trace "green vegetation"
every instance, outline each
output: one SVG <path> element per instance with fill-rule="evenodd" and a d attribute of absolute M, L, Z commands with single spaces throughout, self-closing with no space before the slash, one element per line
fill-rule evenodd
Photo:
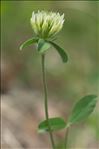
<path fill-rule="evenodd" d="M 69 109 L 76 99 L 80 98 L 85 95 L 95 94 L 99 97 L 99 92 L 98 94 L 99 86 L 99 76 L 98 61 L 99 57 L 98 48 L 99 48 L 98 41 L 98 30 L 99 22 L 97 14 L 98 2 L 92 2 L 88 1 L 82 2 L 71 2 L 61 1 L 63 2 L 55 1 L 42 1 L 38 3 L 37 1 L 19 1 L 21 2 L 13 1 L 2 1 L 1 20 L 2 30 L 1 34 L 2 40 L 2 57 L 4 61 L 9 62 L 15 67 L 16 71 L 16 79 L 24 85 L 32 89 L 34 88 L 42 92 L 41 87 L 35 88 L 35 84 L 37 84 L 41 76 L 40 73 L 39 56 L 35 50 L 37 48 L 34 44 L 32 47 L 32 45 L 20 52 L 19 49 L 19 45 L 24 41 L 31 37 L 34 37 L 34 34 L 30 28 L 30 24 L 28 23 L 30 18 L 30 14 L 34 11 L 41 10 L 44 8 L 47 10 L 59 11 L 60 12 L 65 13 L 65 22 L 64 27 L 62 31 L 58 36 L 57 45 L 51 41 L 46 41 L 48 42 L 45 47 L 42 41 L 39 40 L 39 46 L 41 53 L 46 51 L 49 47 L 50 42 L 59 53 L 63 60 L 68 63 L 63 65 L 60 60 L 57 53 L 53 48 L 47 51 L 46 57 L 47 68 L 48 82 L 50 82 L 49 88 L 51 95 L 55 95 L 57 99 L 56 102 L 62 102 L 65 100 L 69 105 Z M 92 112 L 94 107 L 96 103 L 95 96 L 94 95 L 83 98 L 84 104 L 81 99 L 74 108 L 70 119 L 68 119 L 70 124 L 79 121 L 87 116 Z M 97 117 L 99 116 L 97 107 L 95 111 L 92 115 L 87 121 L 86 126 L 90 127 L 94 130 L 95 134 L 95 138 L 98 140 L 99 136 L 97 133 L 99 130 Z M 49 124 L 54 124 L 53 129 L 64 128 L 65 121 L 59 118 L 59 124 L 53 118 Z M 38 39 L 32 38 L 22 45 L 21 49 L 30 44 L 34 42 L 38 42 Z M 44 125 L 48 131 L 46 120 L 38 126 L 44 130 Z M 79 136 L 79 132 L 77 135 L 76 129 L 81 131 L 81 128 L 75 128 L 74 134 Z M 84 113 L 82 113 L 82 108 L 79 108 L 79 105 L 84 108 Z M 72 134 L 70 142 L 74 142 Z M 63 48 L 59 47 L 58 45 L 62 45 Z M 64 53 L 62 49 L 65 49 L 65 55 Z M 69 111 L 65 110 L 67 114 Z M 70 60 L 67 62 L 68 58 Z M 67 133 L 66 138 L 67 140 Z"/>

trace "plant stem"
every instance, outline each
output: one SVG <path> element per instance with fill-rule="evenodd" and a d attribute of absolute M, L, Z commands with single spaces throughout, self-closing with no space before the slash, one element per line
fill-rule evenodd
<path fill-rule="evenodd" d="M 49 122 L 49 117 L 48 110 L 48 106 L 47 93 L 47 85 L 46 80 L 45 67 L 45 56 L 43 53 L 42 58 L 42 68 L 43 82 L 44 91 L 45 101 L 45 114 L 47 122 L 48 127 L 48 131 L 49 133 L 52 146 L 53 149 L 55 149 L 55 146 L 53 136 Z"/>
<path fill-rule="evenodd" d="M 64 149 L 67 149 L 68 135 L 69 133 L 69 126 L 66 130 L 65 136 Z"/>

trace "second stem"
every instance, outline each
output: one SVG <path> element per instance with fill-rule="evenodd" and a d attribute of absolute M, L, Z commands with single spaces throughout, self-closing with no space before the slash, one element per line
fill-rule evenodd
<path fill-rule="evenodd" d="M 47 85 L 46 80 L 45 67 L 45 56 L 43 53 L 42 58 L 42 68 L 43 82 L 44 91 L 45 101 L 45 114 L 47 122 L 49 135 L 50 135 L 50 138 L 53 149 L 55 149 L 55 146 L 53 136 L 49 122 L 49 117 L 48 110 L 48 106 L 47 93 Z"/>

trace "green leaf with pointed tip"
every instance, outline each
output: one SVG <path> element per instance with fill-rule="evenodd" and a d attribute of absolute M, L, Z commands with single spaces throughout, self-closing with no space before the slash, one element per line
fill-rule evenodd
<path fill-rule="evenodd" d="M 58 52 L 61 57 L 63 61 L 63 62 L 67 62 L 68 61 L 68 57 L 66 53 L 63 48 L 62 48 L 52 41 L 48 41 Z"/>
<path fill-rule="evenodd" d="M 39 53 L 43 54 L 46 50 L 48 50 L 51 46 L 49 43 L 42 39 L 39 39 L 38 44 L 38 49 Z"/>
<path fill-rule="evenodd" d="M 97 96 L 95 95 L 88 95 L 84 97 L 77 102 L 72 111 L 71 115 L 67 124 L 67 125 L 71 124 L 70 125 L 81 121 L 87 118 L 93 111 L 96 105 L 97 100 L 96 99 Z"/>
<path fill-rule="evenodd" d="M 29 39 L 22 44 L 21 43 L 20 50 L 21 50 L 26 47 L 34 43 L 37 43 L 38 42 L 38 38 L 32 38 L 30 39 Z"/>
<path fill-rule="evenodd" d="M 54 118 L 49 118 L 49 122 L 51 130 L 52 131 L 59 130 L 65 128 L 66 124 L 64 120 L 61 118 L 58 117 Z M 38 127 L 38 132 L 48 132 L 48 127 L 47 120 L 45 120 L 41 122 Z"/>

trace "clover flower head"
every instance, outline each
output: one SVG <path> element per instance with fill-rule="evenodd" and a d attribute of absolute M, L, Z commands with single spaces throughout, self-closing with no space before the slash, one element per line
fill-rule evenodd
<path fill-rule="evenodd" d="M 44 39 L 53 37 L 55 35 L 62 29 L 64 21 L 64 15 L 65 14 L 61 15 L 58 13 L 53 12 L 51 11 L 52 12 L 40 11 L 36 12 L 36 14 L 33 10 L 32 16 L 30 20 L 32 27 L 37 36 L 41 38 L 45 38 Z"/>

